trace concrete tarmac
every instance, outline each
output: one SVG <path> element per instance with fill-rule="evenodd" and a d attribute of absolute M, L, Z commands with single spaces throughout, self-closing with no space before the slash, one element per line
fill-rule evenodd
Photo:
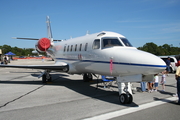
<path fill-rule="evenodd" d="M 56 72 L 52 72 L 52 83 L 42 84 L 41 79 L 36 78 L 43 70 L 22 69 L 18 68 L 0 68 L 0 119 L 12 120 L 20 120 L 18 119 L 27 120 L 31 119 L 36 120 L 47 120 L 52 119 L 65 120 L 76 120 L 90 118 L 96 116 L 102 115 L 110 112 L 117 111 L 130 108 L 136 108 L 144 104 L 156 101 L 160 101 L 164 99 L 172 97 L 173 94 L 176 93 L 176 82 L 174 78 L 174 74 L 170 74 L 166 79 L 166 91 L 161 93 L 161 85 L 159 85 L 159 91 L 151 93 L 146 92 L 144 93 L 138 91 L 134 91 L 133 98 L 133 103 L 128 105 L 123 105 L 119 103 L 117 84 L 114 82 L 112 87 L 108 88 L 104 88 L 103 83 L 98 83 L 98 88 L 96 80 L 86 83 L 82 81 L 82 75 L 71 75 L 64 73 Z M 17 60 L 10 63 L 12 65 L 22 65 L 49 64 L 54 64 L 54 61 L 46 61 L 42 62 L 41 60 Z M 140 83 L 133 83 L 134 88 L 140 88 Z"/>
<path fill-rule="evenodd" d="M 125 115 L 113 118 L 110 120 L 128 120 L 132 119 L 137 120 L 178 120 L 179 118 L 179 116 L 180 106 L 179 106 L 172 102 L 171 102 L 164 104 L 153 107 L 148 108 L 140 111 L 135 112 Z"/>

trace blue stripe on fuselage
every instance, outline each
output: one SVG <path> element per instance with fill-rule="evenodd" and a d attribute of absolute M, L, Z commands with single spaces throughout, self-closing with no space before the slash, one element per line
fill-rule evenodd
<path fill-rule="evenodd" d="M 164 68 L 162 67 L 166 68 L 166 65 L 155 65 L 143 64 L 129 63 L 115 62 L 112 63 L 114 64 L 123 65 L 127 65 L 140 66 L 154 67 L 161 67 Z M 110 61 L 101 61 L 87 60 L 83 60 L 75 59 L 61 58 L 56 58 L 57 60 L 61 60 L 74 61 L 88 62 L 97 63 L 103 63 L 110 64 Z"/>

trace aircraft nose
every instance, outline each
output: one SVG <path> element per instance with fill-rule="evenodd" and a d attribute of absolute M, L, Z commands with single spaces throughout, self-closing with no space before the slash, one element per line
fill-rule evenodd
<path fill-rule="evenodd" d="M 155 74 L 163 71 L 163 69 L 164 71 L 166 67 L 166 63 L 159 57 L 147 52 L 141 51 L 139 49 L 139 55 L 137 55 L 141 58 L 137 60 L 141 61 L 141 63 L 144 63 L 142 64 L 148 68 L 147 71 L 148 72 L 152 72 L 152 74 Z"/>

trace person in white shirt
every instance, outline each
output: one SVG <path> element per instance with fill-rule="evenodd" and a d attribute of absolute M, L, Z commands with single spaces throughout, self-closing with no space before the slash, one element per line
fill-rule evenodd
<path fill-rule="evenodd" d="M 6 55 L 4 57 L 4 63 L 7 64 L 8 64 L 9 57 Z"/>
<path fill-rule="evenodd" d="M 155 90 L 153 91 L 157 92 L 158 88 L 159 79 L 158 74 L 155 74 L 154 77 L 154 84 Z"/>
<path fill-rule="evenodd" d="M 165 73 L 167 72 L 162 72 L 162 77 L 161 81 L 162 87 L 162 91 L 165 91 L 165 87 L 166 79 L 166 74 Z"/>

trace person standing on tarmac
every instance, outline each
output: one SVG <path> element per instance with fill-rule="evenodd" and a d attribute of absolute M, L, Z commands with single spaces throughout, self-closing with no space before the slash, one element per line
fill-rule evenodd
<path fill-rule="evenodd" d="M 8 59 L 9 59 L 7 55 L 5 55 L 4 58 L 4 64 L 8 64 Z"/>
<path fill-rule="evenodd" d="M 178 103 L 176 104 L 180 105 L 180 67 L 179 65 L 176 71 L 175 78 L 177 81 L 177 89 L 178 99 Z"/>
<path fill-rule="evenodd" d="M 166 61 L 166 74 L 168 75 L 170 71 L 170 67 L 171 63 L 170 58 L 169 56 Z"/>

